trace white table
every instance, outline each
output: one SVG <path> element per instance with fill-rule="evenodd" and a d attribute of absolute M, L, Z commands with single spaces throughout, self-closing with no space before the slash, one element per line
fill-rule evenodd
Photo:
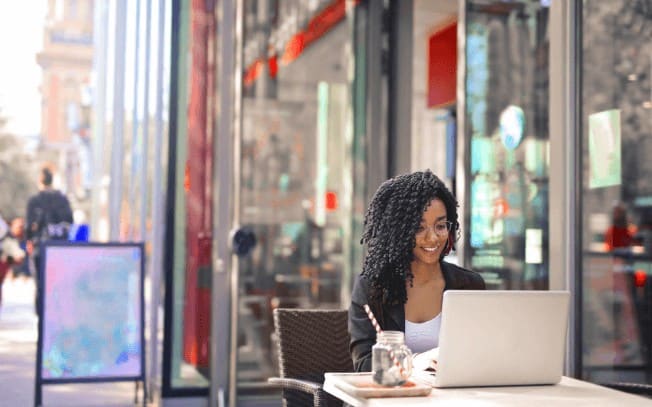
<path fill-rule="evenodd" d="M 643 406 L 652 407 L 652 400 L 564 376 L 558 385 L 534 386 L 488 387 L 439 389 L 434 388 L 429 395 L 424 397 L 372 398 L 367 399 L 354 397 L 340 389 L 327 379 L 324 385 L 324 390 L 329 393 L 355 407 L 399 406 L 403 407 L 418 406 L 457 406 L 461 407 L 474 406 L 490 407 L 495 406 L 543 407 L 556 406 L 590 407 L 601 406 L 613 406 L 624 407 Z"/>

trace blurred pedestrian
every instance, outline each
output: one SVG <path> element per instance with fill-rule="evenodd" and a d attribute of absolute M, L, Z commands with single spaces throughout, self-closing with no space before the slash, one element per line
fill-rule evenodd
<path fill-rule="evenodd" d="M 11 221 L 9 227 L 9 236 L 14 239 L 21 250 L 26 254 L 27 252 L 27 242 L 25 232 L 25 219 L 22 217 L 14 217 Z M 12 266 L 12 274 L 14 278 L 27 278 L 31 276 L 31 273 L 29 269 L 28 261 L 23 261 L 16 263 Z"/>
<path fill-rule="evenodd" d="M 41 169 L 39 183 L 40 191 L 29 199 L 27 206 L 26 223 L 26 235 L 28 252 L 33 263 L 35 281 L 37 286 L 35 302 L 37 313 L 39 309 L 39 281 L 41 269 L 42 249 L 42 244 L 51 240 L 67 240 L 70 226 L 73 222 L 73 214 L 69 200 L 62 192 L 53 188 L 53 173 L 45 166 Z"/>
<path fill-rule="evenodd" d="M 633 224 L 629 222 L 626 207 L 621 203 L 616 203 L 612 209 L 612 222 L 605 233 L 605 242 L 606 250 L 609 251 L 620 248 L 630 248 L 634 243 L 634 237 L 637 232 L 637 227 Z"/>
<path fill-rule="evenodd" d="M 14 265 L 19 264 L 24 262 L 25 256 L 24 250 L 20 248 L 19 243 L 11 234 L 8 226 L 0 214 L 0 306 L 2 301 L 2 289 L 4 281 L 8 273 Z"/>

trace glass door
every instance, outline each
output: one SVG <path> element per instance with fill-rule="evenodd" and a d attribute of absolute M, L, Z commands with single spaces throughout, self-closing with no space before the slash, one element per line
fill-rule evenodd
<path fill-rule="evenodd" d="M 237 331 L 236 339 L 237 359 L 235 374 L 239 406 L 247 398 L 259 398 L 267 392 L 272 397 L 279 397 L 278 391 L 267 387 L 267 377 L 279 375 L 273 324 L 273 310 L 277 308 L 343 308 L 347 306 L 342 299 L 342 282 L 350 279 L 351 271 L 345 258 L 353 241 L 349 238 L 352 221 L 353 145 L 352 83 L 353 77 L 353 18 L 358 2 L 340 0 L 300 1 L 258 0 L 245 2 L 243 15 L 242 132 L 240 151 L 240 204 L 238 208 L 241 228 L 247 228 L 255 235 L 256 245 L 251 254 L 238 260 Z"/>
<path fill-rule="evenodd" d="M 652 11 L 649 2 L 632 2 L 622 0 L 610 2 L 581 2 L 582 39 L 580 44 L 581 82 L 579 98 L 581 119 L 581 155 L 583 164 L 581 209 L 582 213 L 580 274 L 582 287 L 581 312 L 581 374 L 584 379 L 602 383 L 617 382 L 652 383 L 652 186 L 650 179 L 652 168 L 648 152 L 652 152 L 652 96 Z"/>
<path fill-rule="evenodd" d="M 470 153 L 467 195 L 468 206 L 465 256 L 468 264 L 476 271 L 482 272 L 488 287 L 499 289 L 547 289 L 549 276 L 548 264 L 549 142 L 548 114 L 549 76 L 548 3 L 543 1 L 523 0 L 509 2 L 468 0 L 466 12 L 466 32 L 465 133 Z"/>

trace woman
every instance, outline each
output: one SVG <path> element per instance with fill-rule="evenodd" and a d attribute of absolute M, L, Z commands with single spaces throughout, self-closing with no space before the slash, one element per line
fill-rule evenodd
<path fill-rule="evenodd" d="M 363 308 L 363 304 L 369 304 L 382 329 L 403 331 L 406 335 L 406 344 L 415 354 L 438 347 L 440 316 L 444 291 L 448 289 L 485 289 L 484 281 L 479 274 L 443 261 L 444 257 L 452 250 L 459 232 L 457 201 L 442 181 L 430 170 L 397 176 L 384 182 L 375 193 L 365 216 L 362 243 L 368 246 L 361 273 L 354 285 L 349 313 L 350 348 L 355 371 L 371 371 L 371 349 L 376 340 L 376 333 Z"/>

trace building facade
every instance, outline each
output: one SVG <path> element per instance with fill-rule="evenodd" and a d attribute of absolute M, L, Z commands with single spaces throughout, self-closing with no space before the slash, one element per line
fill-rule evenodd
<path fill-rule="evenodd" d="M 363 253 L 359 244 L 365 208 L 377 186 L 389 176 L 430 167 L 454 190 L 460 203 L 462 234 L 451 261 L 481 272 L 490 289 L 570 290 L 573 300 L 567 350 L 566 374 L 592 381 L 652 382 L 649 199 L 647 169 L 650 59 L 646 57 L 650 5 L 645 1 L 582 2 L 540 1 L 313 0 L 195 1 L 172 0 L 168 4 L 171 25 L 167 175 L 147 179 L 163 181 L 165 194 L 165 241 L 160 251 L 165 297 L 160 390 L 164 405 L 278 405 L 281 393 L 266 382 L 278 372 L 272 314 L 279 307 L 348 308 L 352 280 L 360 270 Z"/>
<path fill-rule="evenodd" d="M 91 77 L 94 51 L 93 30 L 94 4 L 93 0 L 76 1 L 49 0 L 43 38 L 43 50 L 37 54 L 37 60 L 43 71 L 43 78 L 41 86 L 42 100 L 41 140 L 40 148 L 58 169 L 63 188 L 82 205 L 89 196 L 91 187 L 90 170 L 92 152 L 90 138 L 91 92 Z"/>

